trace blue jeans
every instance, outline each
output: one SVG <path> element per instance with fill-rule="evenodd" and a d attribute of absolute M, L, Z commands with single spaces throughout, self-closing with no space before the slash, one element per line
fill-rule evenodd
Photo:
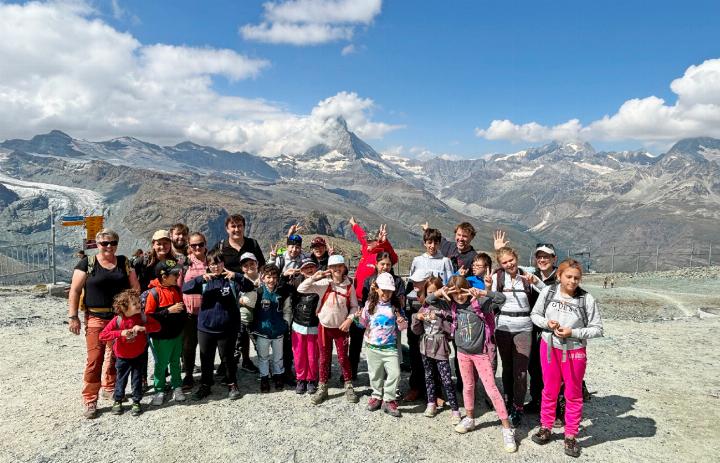
<path fill-rule="evenodd" d="M 131 377 L 132 393 L 132 399 L 134 403 L 140 403 L 143 396 L 143 389 L 142 384 L 143 374 L 146 369 L 146 357 L 142 354 L 137 357 L 129 359 L 117 357 L 115 365 L 117 376 L 114 393 L 114 401 L 122 401 L 129 377 Z"/>
<path fill-rule="evenodd" d="M 283 355 L 283 336 L 275 339 L 270 339 L 259 336 L 255 336 L 255 346 L 258 356 L 258 366 L 261 377 L 270 376 L 270 350 L 272 347 L 272 371 L 273 375 L 284 374 Z"/>

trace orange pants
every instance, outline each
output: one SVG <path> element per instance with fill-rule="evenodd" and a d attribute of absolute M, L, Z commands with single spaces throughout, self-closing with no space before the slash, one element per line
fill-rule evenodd
<path fill-rule="evenodd" d="M 84 372 L 82 393 L 84 404 L 96 403 L 98 399 L 98 394 L 101 387 L 107 391 L 113 393 L 116 380 L 115 358 L 112 348 L 112 343 L 106 343 L 99 340 L 99 334 L 110 321 L 93 316 L 89 316 L 86 312 L 85 325 L 85 335 L 87 351 L 87 360 Z"/>

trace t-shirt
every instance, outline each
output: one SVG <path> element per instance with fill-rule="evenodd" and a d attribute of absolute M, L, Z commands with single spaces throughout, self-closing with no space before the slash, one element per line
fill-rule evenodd
<path fill-rule="evenodd" d="M 126 256 L 116 256 L 117 262 L 115 267 L 111 269 L 105 269 L 96 259 L 92 274 L 88 274 L 84 287 L 85 293 L 85 306 L 88 308 L 111 308 L 115 296 L 124 290 L 130 288 L 129 278 L 126 272 L 125 263 Z M 88 257 L 86 256 L 80 260 L 75 269 L 84 272 L 88 272 Z M 111 319 L 114 315 L 111 311 L 106 314 L 97 314 L 100 318 Z"/>
<path fill-rule="evenodd" d="M 239 251 L 232 247 L 229 243 L 227 239 L 225 239 L 217 243 L 212 249 L 213 250 L 220 248 L 224 258 L 224 264 L 225 268 L 233 272 L 239 273 L 243 273 L 240 263 L 240 258 L 244 253 L 249 252 L 253 254 L 258 261 L 258 266 L 259 268 L 265 265 L 266 261 L 258 242 L 254 239 L 246 237 L 245 236 L 243 245 Z"/>
<path fill-rule="evenodd" d="M 471 245 L 469 249 L 462 253 L 459 251 L 455 242 L 442 238 L 440 249 L 441 254 L 449 258 L 453 266 L 454 271 L 457 272 L 463 265 L 467 270 L 471 271 L 473 261 L 477 253 Z"/>

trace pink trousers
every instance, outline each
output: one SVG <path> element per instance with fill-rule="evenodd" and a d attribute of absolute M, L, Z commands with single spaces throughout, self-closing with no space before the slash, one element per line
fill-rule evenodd
<path fill-rule="evenodd" d="M 302 334 L 292 331 L 291 337 L 294 362 L 297 381 L 318 381 L 318 376 L 319 351 L 318 342 L 318 335 L 308 334 Z"/>
<path fill-rule="evenodd" d="M 461 375 L 463 383 L 463 395 L 464 405 L 466 410 L 474 410 L 475 392 L 475 382 L 474 369 L 477 370 L 478 374 L 488 396 L 492 402 L 498 416 L 501 420 L 509 418 L 504 402 L 495 382 L 495 377 L 492 365 L 492 359 L 494 356 L 494 348 L 486 354 L 477 354 L 471 355 L 458 352 L 457 355 Z"/>
<path fill-rule="evenodd" d="M 564 392 L 566 401 L 565 418 L 565 435 L 576 435 L 581 421 L 583 405 L 582 383 L 586 368 L 586 349 L 582 348 L 567 351 L 566 361 L 562 361 L 562 350 L 553 347 L 548 361 L 548 346 L 545 340 L 541 340 L 540 351 L 540 357 L 544 387 L 542 394 L 541 410 L 540 417 L 542 426 L 551 429 L 556 418 L 556 407 L 561 385 L 565 383 Z"/>

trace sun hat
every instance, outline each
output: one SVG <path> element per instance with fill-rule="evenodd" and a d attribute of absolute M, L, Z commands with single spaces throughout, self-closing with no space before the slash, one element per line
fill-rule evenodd
<path fill-rule="evenodd" d="M 432 277 L 434 275 L 431 271 L 423 269 L 417 269 L 410 275 L 409 279 L 412 281 L 417 283 L 422 282 Z"/>
<path fill-rule="evenodd" d="M 249 260 L 258 261 L 256 257 L 253 253 L 249 252 L 246 252 L 241 255 L 239 264 L 240 263 L 241 264 L 246 261 Z"/>

